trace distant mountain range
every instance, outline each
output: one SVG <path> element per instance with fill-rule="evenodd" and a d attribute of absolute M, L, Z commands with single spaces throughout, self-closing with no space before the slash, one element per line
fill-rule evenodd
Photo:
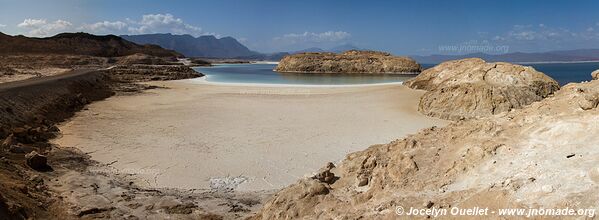
<path fill-rule="evenodd" d="M 262 53 L 251 50 L 232 37 L 217 38 L 211 35 L 196 37 L 189 35 L 175 35 L 168 33 L 166 34 L 154 34 L 132 35 L 121 35 L 122 38 L 140 44 L 149 44 L 158 45 L 165 48 L 177 51 L 188 57 L 217 58 L 238 59 L 261 60 L 279 60 L 286 55 L 305 52 L 342 52 L 347 50 L 360 49 L 350 44 L 346 44 L 327 49 L 316 48 L 316 47 L 303 50 L 287 52 L 267 53 Z"/>
<path fill-rule="evenodd" d="M 141 35 L 122 35 L 121 37 L 127 40 L 140 44 L 152 44 L 176 51 L 188 57 L 217 58 L 259 60 L 270 60 L 274 61 L 279 60 L 286 55 L 307 52 L 333 52 L 337 53 L 349 50 L 359 50 L 361 49 L 351 44 L 345 44 L 326 49 L 315 47 L 295 51 L 272 53 L 262 53 L 251 50 L 232 37 L 217 38 L 211 35 L 196 37 L 189 35 L 157 34 L 145 34 Z M 524 53 L 520 52 L 501 54 L 496 55 L 481 53 L 476 53 L 461 55 L 444 55 L 410 56 L 420 63 L 429 64 L 436 64 L 444 61 L 475 57 L 481 58 L 487 61 L 494 62 L 500 61 L 509 62 L 564 62 L 587 61 L 599 61 L 599 49 L 581 49 L 579 50 L 572 50 L 554 51 L 534 53 Z"/>
<path fill-rule="evenodd" d="M 476 57 L 481 58 L 487 61 L 494 62 L 502 61 L 503 62 L 514 62 L 518 63 L 533 62 L 566 62 L 589 61 L 599 61 L 599 49 L 580 49 L 576 50 L 571 50 L 553 51 L 533 53 L 528 53 L 518 52 L 494 55 L 482 53 L 476 53 L 461 55 L 440 55 L 418 56 L 410 56 L 419 63 L 432 64 L 440 63 L 446 61 L 459 59 Z"/>
<path fill-rule="evenodd" d="M 261 55 L 261 53 L 249 50 L 247 47 L 240 43 L 235 38 L 229 37 L 217 38 L 211 35 L 196 37 L 189 35 L 174 35 L 169 33 L 167 34 L 154 34 L 132 35 L 120 35 L 125 39 L 140 44 L 152 44 L 177 51 L 188 57 L 221 58 L 227 58 L 248 57 Z"/>
<path fill-rule="evenodd" d="M 155 45 L 139 45 L 114 35 L 99 36 L 85 33 L 63 33 L 50 37 L 40 38 L 26 37 L 21 35 L 15 36 L 6 35 L 0 32 L 0 54 L 6 55 L 23 54 L 53 54 L 76 55 L 83 55 L 109 57 L 125 56 L 140 53 L 161 57 L 180 57 L 183 55 L 171 50 L 167 50 Z"/>

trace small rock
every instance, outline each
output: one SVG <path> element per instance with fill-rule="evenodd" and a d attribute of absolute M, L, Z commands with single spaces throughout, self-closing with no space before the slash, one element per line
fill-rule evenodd
<path fill-rule="evenodd" d="M 329 193 L 329 189 L 323 184 L 318 182 L 311 182 L 311 184 L 307 187 L 309 187 L 308 190 L 309 195 L 313 196 L 320 195 L 325 195 Z"/>
<path fill-rule="evenodd" d="M 48 169 L 49 167 L 47 163 L 47 157 L 38 153 L 39 152 L 33 151 L 25 155 L 25 157 L 27 161 L 27 165 L 35 170 L 42 171 L 44 171 Z"/>
<path fill-rule="evenodd" d="M 20 144 L 13 145 L 9 147 L 9 152 L 13 153 L 22 154 L 26 154 L 31 152 L 35 149 L 29 146 L 25 145 L 18 143 Z"/>
<path fill-rule="evenodd" d="M 552 185 L 543 185 L 545 186 L 541 186 L 543 187 L 541 188 L 543 192 L 548 193 L 550 193 L 554 191 L 554 189 Z"/>
<path fill-rule="evenodd" d="M 334 164 L 330 162 L 329 162 L 322 171 L 317 174 L 314 176 L 312 178 L 324 183 L 333 184 L 336 180 L 337 179 L 332 172 L 329 171 L 334 168 L 335 168 Z"/>
<path fill-rule="evenodd" d="M 0 145 L 2 149 L 6 149 L 18 143 L 17 142 L 17 141 L 13 134 L 11 134 L 7 137 L 6 137 L 4 141 Z"/>
<path fill-rule="evenodd" d="M 198 206 L 192 203 L 188 203 L 184 204 L 180 204 L 172 206 L 166 207 L 164 207 L 165 212 L 168 214 L 191 214 Z"/>
<path fill-rule="evenodd" d="M 596 108 L 599 104 L 599 93 L 595 93 L 591 94 L 585 94 L 583 98 L 578 103 L 581 109 L 586 110 L 588 110 Z"/>
<path fill-rule="evenodd" d="M 50 132 L 59 132 L 60 130 L 57 126 L 53 125 L 49 127 L 48 130 Z"/>
<path fill-rule="evenodd" d="M 434 204 L 432 201 L 427 201 L 429 202 L 424 203 L 424 205 L 427 209 L 432 207 Z"/>
<path fill-rule="evenodd" d="M 29 180 L 30 182 L 37 183 L 43 183 L 43 178 L 38 175 L 34 175 L 30 177 Z"/>
<path fill-rule="evenodd" d="M 368 177 L 363 176 L 359 176 L 361 177 L 358 177 L 358 187 L 359 187 L 363 186 L 368 185 L 369 181 Z"/>
<path fill-rule="evenodd" d="M 27 132 L 27 128 L 21 127 L 17 127 L 19 128 L 14 128 L 12 132 L 16 135 L 25 134 Z"/>

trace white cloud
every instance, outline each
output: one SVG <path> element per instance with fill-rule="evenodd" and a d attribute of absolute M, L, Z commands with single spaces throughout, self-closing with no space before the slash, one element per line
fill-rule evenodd
<path fill-rule="evenodd" d="M 120 21 L 111 22 L 107 21 L 102 21 L 104 22 L 99 22 L 91 24 L 83 24 L 78 30 L 85 31 L 96 34 L 102 33 L 103 34 L 113 34 L 117 32 L 119 32 L 119 33 L 127 27 L 127 23 Z"/>
<path fill-rule="evenodd" d="M 507 34 L 509 35 L 507 36 L 512 37 L 518 40 L 535 40 L 536 37 L 537 39 L 537 33 L 533 31 L 521 31 L 517 32 L 511 32 Z"/>
<path fill-rule="evenodd" d="M 63 20 L 58 20 L 51 22 L 45 19 L 26 19 L 21 23 L 17 25 L 20 28 L 28 31 L 28 35 L 33 36 L 47 36 L 56 34 L 61 32 L 74 31 L 79 31 L 88 32 L 94 34 L 139 34 L 160 33 L 189 34 L 195 36 L 205 35 L 209 34 L 219 36 L 217 33 L 209 33 L 203 32 L 201 28 L 184 22 L 181 18 L 178 18 L 170 14 L 146 14 L 141 17 L 141 21 L 128 18 L 118 21 L 101 21 L 94 23 L 85 23 L 79 26 L 75 26 L 70 22 Z"/>
<path fill-rule="evenodd" d="M 0 24 L 0 28 L 6 27 L 8 25 Z"/>
<path fill-rule="evenodd" d="M 17 25 L 17 27 L 27 29 L 29 30 L 29 34 L 33 36 L 45 36 L 55 34 L 64 31 L 68 29 L 72 26 L 72 23 L 64 20 L 58 20 L 48 23 L 46 19 L 32 19 L 28 18 L 21 23 Z"/>
<path fill-rule="evenodd" d="M 502 41 L 506 40 L 506 38 L 501 36 L 496 36 L 492 39 L 498 41 Z"/>
<path fill-rule="evenodd" d="M 135 21 L 130 19 L 126 19 L 132 26 L 128 28 L 128 31 L 133 34 L 161 33 L 186 34 L 197 36 L 203 34 L 202 29 L 199 27 L 191 25 L 186 23 L 181 19 L 177 18 L 170 14 L 148 14 L 142 16 L 142 21 Z"/>
<path fill-rule="evenodd" d="M 567 29 L 561 28 L 554 28 L 543 24 L 534 26 L 532 25 L 514 25 L 512 29 L 503 35 L 494 36 L 493 40 L 500 41 L 556 41 L 565 40 L 569 38 L 576 37 L 582 35 L 579 33 L 573 32 Z M 591 31 L 594 29 L 587 29 L 587 31 Z"/>
<path fill-rule="evenodd" d="M 277 41 L 284 41 L 289 43 L 310 42 L 318 43 L 327 42 L 335 42 L 344 40 L 350 38 L 351 34 L 347 32 L 341 31 L 326 31 L 328 32 L 316 33 L 310 32 L 306 32 L 298 34 L 294 33 L 286 34 L 281 37 L 275 37 L 274 40 Z"/>

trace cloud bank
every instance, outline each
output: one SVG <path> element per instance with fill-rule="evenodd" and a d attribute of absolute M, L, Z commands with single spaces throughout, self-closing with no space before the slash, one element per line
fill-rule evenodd
<path fill-rule="evenodd" d="M 168 14 L 146 14 L 142 16 L 140 20 L 128 19 L 121 21 L 102 21 L 90 24 L 86 23 L 75 27 L 71 22 L 64 20 L 49 21 L 45 19 L 28 18 L 16 26 L 24 31 L 27 35 L 32 36 L 41 37 L 54 35 L 61 32 L 74 32 L 79 31 L 88 32 L 94 34 L 143 34 L 160 33 L 189 34 L 195 36 L 205 35 L 210 33 L 204 33 L 200 27 L 189 24 L 185 22 L 181 19 L 167 13 Z"/>
<path fill-rule="evenodd" d="M 71 28 L 73 25 L 72 23 L 64 20 L 57 20 L 49 23 L 46 19 L 26 19 L 21 23 L 16 26 L 22 28 L 28 30 L 29 35 L 36 36 L 46 36 L 51 34 L 55 34 L 59 32 L 65 31 Z"/>
<path fill-rule="evenodd" d="M 327 31 L 321 33 L 307 32 L 296 34 L 298 33 L 292 33 L 286 34 L 280 37 L 275 37 L 274 40 L 279 41 L 286 42 L 292 44 L 303 42 L 311 42 L 315 43 L 330 42 L 335 42 L 345 40 L 351 37 L 350 33 L 342 31 Z"/>
<path fill-rule="evenodd" d="M 170 14 L 146 14 L 148 15 L 143 15 L 141 21 L 137 22 L 130 20 L 128 21 L 136 26 L 128 27 L 129 33 L 136 34 L 159 33 L 187 34 L 190 34 L 196 36 L 203 34 L 202 29 L 199 27 L 191 25 L 186 23 L 181 19 L 177 18 Z"/>

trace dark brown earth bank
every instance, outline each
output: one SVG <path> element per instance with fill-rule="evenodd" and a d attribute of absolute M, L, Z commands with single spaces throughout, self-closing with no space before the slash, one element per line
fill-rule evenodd
<path fill-rule="evenodd" d="M 0 120 L 1 124 L 0 137 L 3 141 L 1 145 L 0 155 L 0 174 L 2 182 L 0 186 L 0 218 L 5 219 L 56 218 L 61 215 L 63 206 L 57 199 L 53 198 L 42 176 L 47 172 L 52 176 L 53 167 L 43 163 L 34 166 L 28 165 L 26 155 L 34 151 L 46 157 L 52 148 L 46 141 L 59 133 L 58 129 L 53 125 L 70 116 L 88 102 L 105 98 L 112 94 L 108 84 L 109 79 L 103 73 L 96 71 L 78 71 L 71 74 L 35 80 L 31 80 L 7 83 L 0 86 Z"/>
<path fill-rule="evenodd" d="M 114 74 L 114 70 L 82 70 L 59 75 L 0 84 L 0 137 L 2 141 L 0 152 L 0 219 L 45 219 L 114 218 L 137 219 L 153 218 L 160 219 L 168 218 L 207 219 L 238 218 L 255 210 L 270 192 L 252 193 L 231 193 L 227 191 L 208 191 L 165 189 L 155 190 L 136 186 L 134 175 L 112 170 L 105 164 L 98 164 L 76 148 L 66 148 L 48 143 L 48 140 L 61 134 L 55 125 L 71 117 L 75 111 L 85 110 L 85 104 L 115 95 L 128 95 L 144 89 L 162 89 L 131 82 L 142 82 L 154 79 L 154 77 L 138 76 L 132 73 L 122 74 Z M 188 72 L 180 75 L 171 75 L 169 79 L 189 78 Z"/>
<path fill-rule="evenodd" d="M 160 219 L 168 218 L 209 219 L 235 218 L 246 215 L 257 207 L 268 193 L 232 193 L 225 191 L 183 191 L 175 189 L 164 189 L 156 190 L 137 187 L 131 174 L 110 170 L 106 164 L 97 163 L 76 148 L 64 148 L 47 141 L 62 134 L 56 125 L 68 119 L 77 111 L 84 111 L 87 104 L 116 95 L 134 95 L 143 90 L 164 88 L 147 85 L 146 81 L 188 79 L 203 76 L 190 67 L 197 65 L 211 65 L 203 60 L 191 59 L 182 59 L 178 53 L 155 46 L 140 46 L 113 36 L 97 36 L 79 33 L 75 34 L 64 34 L 49 38 L 31 38 L 16 36 L 1 35 L 0 58 L 0 219 L 77 219 L 102 218 L 145 219 L 149 218 Z M 217 215 L 210 212 L 222 213 Z"/>

